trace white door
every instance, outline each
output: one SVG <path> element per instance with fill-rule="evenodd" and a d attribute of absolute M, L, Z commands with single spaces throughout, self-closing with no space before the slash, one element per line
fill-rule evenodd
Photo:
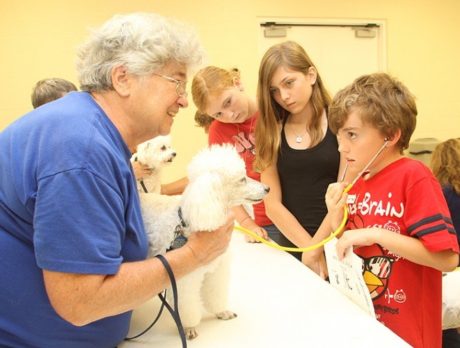
<path fill-rule="evenodd" d="M 285 18 L 278 20 L 271 18 L 259 18 L 259 54 L 261 59 L 267 49 L 273 45 L 288 40 L 296 41 L 303 47 L 316 66 L 327 88 L 332 96 L 340 89 L 351 83 L 356 77 L 366 74 L 386 70 L 385 21 L 367 20 L 321 20 L 315 19 L 314 21 L 306 19 L 302 20 L 298 18 L 291 20 Z M 282 26 L 260 26 L 260 23 L 274 22 Z M 363 26 L 371 24 L 368 28 Z"/>

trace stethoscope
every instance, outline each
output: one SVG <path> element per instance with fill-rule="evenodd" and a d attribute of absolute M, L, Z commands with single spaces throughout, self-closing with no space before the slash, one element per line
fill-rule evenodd
<path fill-rule="evenodd" d="M 299 248 L 295 247 L 288 247 L 282 246 L 272 241 L 268 241 L 258 235 L 254 232 L 241 226 L 235 226 L 234 228 L 251 236 L 256 240 L 260 242 L 276 249 L 285 251 L 294 252 L 305 252 L 314 250 L 319 248 L 323 246 L 328 242 L 341 233 L 346 224 L 348 217 L 348 210 L 346 206 L 344 208 L 344 213 L 342 221 L 337 229 L 330 235 L 319 242 L 313 245 L 306 247 Z M 344 194 L 348 193 L 349 191 L 360 178 L 364 175 L 369 173 L 369 168 L 388 145 L 389 139 L 385 138 L 383 144 L 369 161 L 366 165 L 358 174 L 354 179 L 344 190 Z M 348 162 L 341 177 L 341 181 L 343 181 L 345 177 L 348 167 Z"/>
<path fill-rule="evenodd" d="M 383 144 L 375 154 L 369 161 L 366 165 L 358 174 L 351 183 L 345 188 L 344 192 L 347 193 L 362 176 L 369 173 L 369 168 L 388 145 L 389 139 L 385 138 Z M 348 161 L 343 172 L 340 182 L 344 180 L 347 172 L 348 166 Z"/>

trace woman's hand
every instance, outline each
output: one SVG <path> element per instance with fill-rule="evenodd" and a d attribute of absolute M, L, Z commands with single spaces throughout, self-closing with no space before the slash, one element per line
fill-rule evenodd
<path fill-rule="evenodd" d="M 214 231 L 210 232 L 209 231 L 203 232 L 198 231 L 190 234 L 188 241 L 185 245 L 187 247 L 191 250 L 194 257 L 203 265 L 210 262 L 225 252 L 229 245 L 234 227 L 234 214 L 230 213 L 224 225 Z"/>
<path fill-rule="evenodd" d="M 133 171 L 135 176 L 137 180 L 142 180 L 147 177 L 153 174 L 153 169 L 149 168 L 148 166 L 136 161 L 132 163 Z"/>

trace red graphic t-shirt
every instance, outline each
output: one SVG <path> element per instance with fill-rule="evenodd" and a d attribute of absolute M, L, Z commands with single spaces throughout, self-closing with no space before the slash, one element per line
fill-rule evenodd
<path fill-rule="evenodd" d="M 378 227 L 419 239 L 430 252 L 437 252 L 447 250 L 459 251 L 451 218 L 439 184 L 426 166 L 415 160 L 404 158 L 389 165 L 368 180 L 360 179 L 350 191 L 348 199 L 349 218 L 346 229 L 356 229 L 370 227 Z M 377 319 L 414 347 L 441 347 L 442 318 L 441 313 L 441 272 L 432 268 L 416 264 L 375 244 L 371 246 L 359 248 L 354 251 L 364 259 L 363 276 L 372 297 Z"/>
<path fill-rule="evenodd" d="M 255 157 L 255 137 L 254 135 L 255 127 L 259 113 L 257 112 L 243 123 L 225 123 L 217 121 L 213 121 L 209 129 L 208 140 L 208 145 L 229 143 L 235 146 L 239 154 L 245 162 L 247 175 L 254 180 L 260 181 L 260 173 L 255 172 L 253 168 L 253 164 Z M 253 205 L 256 225 L 265 226 L 272 224 L 271 220 L 266 216 L 265 211 L 264 203 L 263 202 Z"/>

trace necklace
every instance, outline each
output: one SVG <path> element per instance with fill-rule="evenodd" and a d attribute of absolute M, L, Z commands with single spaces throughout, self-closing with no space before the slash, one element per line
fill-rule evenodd
<path fill-rule="evenodd" d="M 307 131 L 303 136 L 295 134 L 296 136 L 295 140 L 297 144 L 298 143 L 300 143 L 304 140 L 303 139 L 307 133 Z"/>
<path fill-rule="evenodd" d="M 305 132 L 302 136 L 302 134 L 297 134 L 296 130 L 295 130 L 293 125 L 291 124 L 289 124 L 290 127 L 295 136 L 295 142 L 298 143 L 298 144 L 303 142 L 304 137 L 308 134 L 308 130 L 305 130 Z"/>
<path fill-rule="evenodd" d="M 295 142 L 298 143 L 302 143 L 305 136 L 307 135 L 308 131 L 304 131 L 306 132 L 302 135 L 298 134 L 293 130 L 295 137 Z"/>

